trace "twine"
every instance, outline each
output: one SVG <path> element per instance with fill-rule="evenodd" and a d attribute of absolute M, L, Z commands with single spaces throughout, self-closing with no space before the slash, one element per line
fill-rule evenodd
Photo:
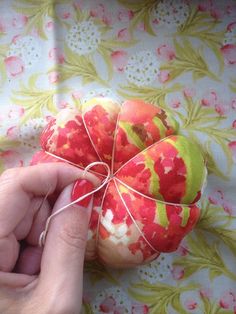
<path fill-rule="evenodd" d="M 74 201 L 66 205 L 59 209 L 50 216 L 48 218 L 46 222 L 44 231 L 40 234 L 39 241 L 39 246 L 44 246 L 50 223 L 52 219 L 57 215 L 71 206 L 102 189 L 104 186 L 112 180 L 114 180 L 114 184 L 122 202 L 134 224 L 145 241 L 149 246 L 155 253 L 161 253 L 155 249 L 147 239 L 135 220 L 126 204 L 118 187 L 117 182 L 123 185 L 128 189 L 133 192 L 145 198 L 156 202 L 163 203 L 167 205 L 180 206 L 186 206 L 191 207 L 196 205 L 194 204 L 178 204 L 157 200 L 138 191 L 134 189 L 119 179 L 114 177 L 115 174 L 129 162 L 135 158 L 137 154 L 130 159 L 126 162 L 113 174 L 114 165 L 115 149 L 115 140 L 117 135 L 118 127 L 118 123 L 119 119 L 117 118 L 116 127 L 114 133 L 114 140 L 112 149 L 111 170 L 107 163 L 103 162 L 101 156 L 100 156 L 92 139 L 85 121 L 83 113 L 82 115 L 82 119 L 84 123 L 85 129 L 93 147 L 100 161 L 90 163 L 85 169 L 83 167 L 65 159 L 47 151 L 44 152 L 47 154 L 62 161 L 84 170 L 83 177 L 87 173 L 89 169 L 97 165 L 101 165 L 105 167 L 107 171 L 107 175 L 106 176 L 90 169 L 90 172 L 104 177 L 104 179 L 100 185 L 95 189 L 85 194 Z M 98 245 L 99 238 L 98 235 L 99 231 L 99 227 L 101 219 L 102 210 L 100 210 L 99 215 L 98 223 L 96 231 L 96 248 Z M 100 208 L 102 209 L 108 186 L 108 184 L 103 196 Z M 147 151 L 150 147 L 154 146 L 157 142 L 152 145 L 143 150 L 143 152 Z M 161 142 L 170 136 L 169 136 L 159 141 L 158 142 Z M 119 117 L 120 113 L 119 112 L 118 117 Z M 47 194 L 45 198 L 47 198 Z"/>
<path fill-rule="evenodd" d="M 53 217 L 54 217 L 71 206 L 91 195 L 103 188 L 111 179 L 110 167 L 104 162 L 94 162 L 90 164 L 84 169 L 83 177 L 88 171 L 88 170 L 96 165 L 102 165 L 106 167 L 107 171 L 107 175 L 105 179 L 101 184 L 100 186 L 99 186 L 95 189 L 89 192 L 78 198 L 72 202 L 66 205 L 59 209 L 51 215 L 48 218 L 46 222 L 44 231 L 40 234 L 39 241 L 39 246 L 41 247 L 45 245 L 46 238 L 48 231 L 50 223 Z M 48 195 L 51 192 L 48 192 L 45 198 L 46 199 Z M 61 160 L 64 158 L 60 158 Z M 49 155 L 54 155 L 52 154 L 51 154 Z M 56 157 L 56 155 L 53 156 Z"/>

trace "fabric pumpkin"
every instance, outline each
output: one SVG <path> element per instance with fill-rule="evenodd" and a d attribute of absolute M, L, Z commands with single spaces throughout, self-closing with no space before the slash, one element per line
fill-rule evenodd
<path fill-rule="evenodd" d="M 66 109 L 61 111 L 56 118 L 52 119 L 43 132 L 41 138 L 42 151 L 36 153 L 32 161 L 32 165 L 40 162 L 61 161 L 45 152 L 48 152 L 84 168 L 91 163 L 97 161 L 102 161 L 108 164 L 113 175 L 106 187 L 94 194 L 94 204 L 90 224 L 86 255 L 87 260 L 98 258 L 106 265 L 118 268 L 131 267 L 146 263 L 158 257 L 161 252 L 171 252 L 176 250 L 184 236 L 191 231 L 199 218 L 200 210 L 196 204 L 200 198 L 202 188 L 206 178 L 206 169 L 203 157 L 197 147 L 184 136 L 178 135 L 178 123 L 163 109 L 144 102 L 140 100 L 133 100 L 125 101 L 121 106 L 116 102 L 107 98 L 94 98 L 82 105 L 81 112 L 76 109 Z M 92 168 L 100 177 L 106 174 L 106 169 L 100 165 Z"/>

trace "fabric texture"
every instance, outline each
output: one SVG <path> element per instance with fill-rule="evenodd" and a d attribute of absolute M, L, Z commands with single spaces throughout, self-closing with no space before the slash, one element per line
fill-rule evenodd
<path fill-rule="evenodd" d="M 204 158 L 198 145 L 185 137 L 179 134 L 178 123 L 162 108 L 137 100 L 124 101 L 121 105 L 111 99 L 102 97 L 96 97 L 83 104 L 80 109 L 65 109 L 60 111 L 56 118 L 52 118 L 42 133 L 40 139 L 42 150 L 34 155 L 31 164 L 44 163 L 51 159 L 52 162 L 67 161 L 85 170 L 87 166 L 100 162 L 100 164 L 94 165 L 91 169 L 101 180 L 101 184 L 107 179 L 102 162 L 109 169 L 108 182 L 106 186 L 94 194 L 94 203 L 89 226 L 87 250 L 85 260 L 92 260 L 97 259 L 105 265 L 114 268 L 129 268 L 150 262 L 158 257 L 161 252 L 171 252 L 176 251 L 181 241 L 193 228 L 199 219 L 200 211 L 195 202 L 199 201 L 206 179 L 207 173 Z"/>
<path fill-rule="evenodd" d="M 1 101 L 0 124 L 1 171 L 10 167 L 27 165 L 39 147 L 39 135 L 49 120 L 65 107 L 77 108 L 92 97 L 107 96 L 119 101 L 126 99 L 138 98 L 158 106 L 167 111 L 177 120 L 182 134 L 198 144 L 208 162 L 208 183 L 200 202 L 201 216 L 195 230 L 184 240 L 176 253 L 164 254 L 150 264 L 127 271 L 112 271 L 95 262 L 86 264 L 85 272 L 84 313 L 150 313 L 154 314 L 177 313 L 216 313 L 225 314 L 234 313 L 236 309 L 236 209 L 235 204 L 236 158 L 236 5 L 234 0 L 178 1 L 165 0 L 161 1 L 148 0 L 143 1 L 119 0 L 115 1 L 95 0 L 91 1 L 69 0 L 1 0 L 0 31 L 0 87 Z"/>

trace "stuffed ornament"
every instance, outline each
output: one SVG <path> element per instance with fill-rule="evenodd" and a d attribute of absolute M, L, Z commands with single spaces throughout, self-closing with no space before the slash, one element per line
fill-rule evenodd
<path fill-rule="evenodd" d="M 42 133 L 41 140 L 42 151 L 36 153 L 32 161 L 32 165 L 41 162 L 62 161 L 57 157 L 84 168 L 94 162 L 105 162 L 111 170 L 111 175 L 106 186 L 94 194 L 92 214 L 90 224 L 86 255 L 86 260 L 91 260 L 97 258 L 104 264 L 111 267 L 120 268 L 131 267 L 147 263 L 158 257 L 161 252 L 172 252 L 176 250 L 184 236 L 190 232 L 198 221 L 200 210 L 196 203 L 200 199 L 203 186 L 206 179 L 206 169 L 203 157 L 197 146 L 187 138 L 178 134 L 178 124 L 171 115 L 161 108 L 139 100 L 127 100 L 121 106 L 116 102 L 108 98 L 94 98 L 82 105 L 81 112 L 77 109 L 68 109 L 60 111 L 57 117 L 52 119 Z M 105 178 L 107 174 L 106 168 L 100 163 L 92 167 L 92 172 L 101 178 Z"/>

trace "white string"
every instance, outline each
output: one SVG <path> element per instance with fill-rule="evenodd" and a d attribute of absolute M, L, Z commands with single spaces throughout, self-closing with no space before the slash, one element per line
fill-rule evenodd
<path fill-rule="evenodd" d="M 85 168 L 83 168 L 83 167 L 68 160 L 58 156 L 54 154 L 47 151 L 43 151 L 47 154 L 62 161 L 70 164 L 74 166 L 83 170 L 85 170 Z M 90 172 L 100 176 L 106 177 L 105 175 L 97 172 L 93 170 L 90 170 Z"/>
<path fill-rule="evenodd" d="M 121 199 L 123 204 L 125 207 L 129 215 L 139 232 L 146 242 L 154 252 L 159 253 L 161 253 L 155 249 L 147 239 L 144 234 L 139 227 L 136 221 L 133 217 L 131 213 L 122 196 L 116 182 L 116 179 L 114 179 L 114 183 L 116 187 L 118 193 Z"/>
<path fill-rule="evenodd" d="M 102 189 L 108 182 L 114 179 L 114 183 L 118 192 L 119 195 L 128 213 L 139 232 L 146 242 L 151 248 L 154 252 L 159 253 L 151 244 L 140 229 L 137 223 L 133 217 L 122 196 L 117 186 L 116 181 L 117 180 L 118 181 L 129 188 L 129 186 L 125 185 L 123 182 L 116 178 L 116 179 L 112 176 L 111 175 L 111 171 L 109 166 L 104 162 L 94 162 L 90 164 L 84 169 L 84 173 L 83 176 L 86 176 L 85 175 L 89 169 L 97 165 L 104 165 L 107 170 L 107 175 L 105 179 L 99 187 L 98 187 L 94 190 L 87 193 L 70 203 L 66 205 L 59 209 L 50 216 L 47 219 L 44 231 L 40 234 L 39 241 L 39 246 L 42 247 L 45 245 L 46 238 L 51 220 L 54 217 L 69 207 L 81 201 L 87 197 Z M 98 235 L 100 220 L 102 211 L 100 211 L 96 235 L 96 248 L 98 245 L 98 240 L 99 242 Z M 101 208 L 102 208 L 108 186 L 107 186 L 102 199 Z M 58 157 L 57 156 L 50 153 L 49 154 L 54 157 Z M 59 157 L 59 159 L 63 160 L 63 158 Z M 48 196 L 49 192 L 48 192 L 46 197 L 45 198 Z M 142 196 L 146 197 L 145 195 Z"/>
<path fill-rule="evenodd" d="M 148 150 L 155 146 L 155 144 L 160 143 L 169 138 L 174 135 L 170 135 L 167 137 L 163 138 L 156 142 L 155 142 L 141 151 L 137 153 L 131 158 L 125 162 L 125 163 L 121 165 L 119 169 L 118 168 L 114 174 L 114 176 L 123 168 L 130 162 L 134 160 L 140 153 L 144 153 Z"/>
<path fill-rule="evenodd" d="M 192 207 L 196 206 L 196 203 L 188 204 L 173 203 L 165 201 L 159 200 L 144 194 L 136 190 L 125 183 L 121 180 L 116 177 L 115 178 L 116 180 L 130 190 L 139 195 L 150 200 L 167 205 L 175 206 L 179 206 L 179 207 L 183 206 L 188 207 Z"/>
<path fill-rule="evenodd" d="M 98 223 L 96 227 L 96 232 L 95 236 L 96 236 L 95 242 L 95 246 L 97 249 L 99 242 L 99 230 L 101 219 L 102 214 L 102 210 L 99 211 Z M 103 195 L 102 200 L 100 206 L 101 210 L 103 207 L 103 205 L 106 194 L 108 189 L 108 185 L 107 185 Z"/>
<path fill-rule="evenodd" d="M 39 245 L 40 247 L 44 246 L 46 239 L 46 238 L 50 223 L 53 217 L 54 217 L 69 207 L 73 205 L 98 191 L 104 187 L 111 179 L 111 174 L 109 166 L 104 162 L 94 162 L 90 164 L 83 170 L 85 170 L 84 174 L 91 168 L 96 165 L 102 165 L 106 167 L 107 171 L 107 176 L 100 186 L 95 189 L 94 190 L 87 193 L 70 203 L 64 206 L 55 212 L 50 216 L 47 219 L 44 231 L 40 234 L 39 241 Z"/>
<path fill-rule="evenodd" d="M 112 149 L 111 167 L 111 172 L 114 173 L 114 164 L 116 150 L 115 152 L 116 144 L 115 146 L 116 142 L 116 141 L 118 130 L 119 124 L 121 112 L 121 110 L 120 110 L 118 114 L 115 128 L 114 133 L 114 137 Z M 119 107 L 121 108 L 121 106 Z"/>
<path fill-rule="evenodd" d="M 129 186 L 114 176 L 118 171 L 124 167 L 137 156 L 140 152 L 127 161 L 113 174 L 114 169 L 115 147 L 115 140 L 117 136 L 118 128 L 118 124 L 120 113 L 119 112 L 114 133 L 114 140 L 112 150 L 111 170 L 107 163 L 100 161 L 91 163 L 85 168 L 63 158 L 46 151 L 44 152 L 51 156 L 58 159 L 84 170 L 83 177 L 89 169 L 97 165 L 103 165 L 107 170 L 107 176 L 92 170 L 89 172 L 105 177 L 105 178 L 101 185 L 92 191 L 80 197 L 74 201 L 64 206 L 55 212 L 48 218 L 46 222 L 45 229 L 40 235 L 39 240 L 39 244 L 41 247 L 45 244 L 46 238 L 50 223 L 53 217 L 54 217 L 69 207 L 73 205 L 100 190 L 109 182 L 114 179 L 114 183 L 121 199 L 123 204 L 136 227 L 146 242 L 154 252 L 159 253 L 151 244 L 147 239 L 139 227 L 137 223 L 133 217 L 122 196 L 119 190 L 117 185 L 116 180 L 132 191 L 145 198 L 158 202 L 169 205 L 182 206 L 193 206 L 196 204 L 176 204 L 155 199 L 146 195 L 145 195 Z M 82 119 L 84 123 L 85 129 L 92 145 L 99 159 L 102 160 L 102 159 L 98 152 L 94 143 L 93 142 L 86 124 L 82 113 Z M 146 152 L 149 148 L 153 147 L 157 143 L 159 143 L 172 136 L 167 137 L 162 139 L 145 148 L 142 152 Z M 98 235 L 101 215 L 102 211 L 100 211 L 99 215 L 99 219 L 97 228 L 96 239 L 96 248 L 98 244 Z M 102 208 L 105 197 L 107 191 L 107 187 L 102 198 L 101 208 Z"/>

